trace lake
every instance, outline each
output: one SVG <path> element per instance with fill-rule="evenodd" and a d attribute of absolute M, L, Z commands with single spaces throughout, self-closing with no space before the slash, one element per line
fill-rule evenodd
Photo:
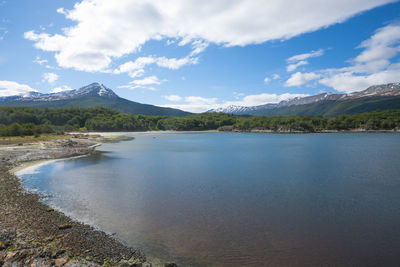
<path fill-rule="evenodd" d="M 240 133 L 150 133 L 146 134 L 133 134 L 134 140 L 125 142 L 104 144 L 97 149 L 103 153 L 81 158 L 56 161 L 20 172 L 25 188 L 50 196 L 44 201 L 76 219 L 93 225 L 109 233 L 113 233 L 127 244 L 141 247 L 150 258 L 155 257 L 180 263 L 184 266 L 289 266 L 337 265 L 356 266 L 396 266 L 400 261 L 400 134 L 351 133 L 335 134 L 262 134 Z"/>

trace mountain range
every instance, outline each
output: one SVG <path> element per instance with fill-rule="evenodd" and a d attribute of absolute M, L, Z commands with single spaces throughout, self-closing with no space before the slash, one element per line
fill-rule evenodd
<path fill-rule="evenodd" d="M 230 106 L 222 108 L 210 110 L 207 112 L 221 112 L 237 115 L 280 116 L 310 115 L 330 117 L 346 114 L 353 114 L 379 110 L 396 109 L 400 109 L 400 83 L 390 83 L 388 84 L 372 86 L 363 91 L 347 94 L 322 93 L 317 95 L 291 99 L 274 104 L 267 104 L 256 106 Z M 117 110 L 126 113 L 149 115 L 184 116 L 192 114 L 181 110 L 157 106 L 135 102 L 120 97 L 111 90 L 102 84 L 96 82 L 76 90 L 45 94 L 36 92 L 30 92 L 24 95 L 0 97 L 0 106 L 22 106 L 46 108 L 89 107 L 96 107 L 100 106 Z"/>
<path fill-rule="evenodd" d="M 101 84 L 96 82 L 76 90 L 73 90 L 56 93 L 42 94 L 44 93 L 33 92 L 23 95 L 3 97 L 0 97 L 0 106 L 23 106 L 43 108 L 58 108 L 79 107 L 83 108 L 88 107 L 96 107 L 100 106 L 117 110 L 126 113 L 149 115 L 183 116 L 189 115 L 191 113 L 177 109 L 154 106 L 155 105 L 144 104 L 128 100 L 120 97 L 110 89 Z"/>
<path fill-rule="evenodd" d="M 349 94 L 342 94 L 324 93 L 316 95 L 282 101 L 276 104 L 267 104 L 247 107 L 243 106 L 230 106 L 223 108 L 210 110 L 207 112 L 220 112 L 238 115 L 280 116 L 310 115 L 331 117 L 346 114 L 353 114 L 378 110 L 396 109 L 400 109 L 400 83 L 390 83 L 388 84 L 371 86 L 365 90 Z"/>

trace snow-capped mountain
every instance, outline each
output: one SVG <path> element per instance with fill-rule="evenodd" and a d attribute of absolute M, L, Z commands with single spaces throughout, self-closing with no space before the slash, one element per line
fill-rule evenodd
<path fill-rule="evenodd" d="M 25 106 L 43 108 L 61 108 L 78 107 L 82 108 L 89 107 L 104 107 L 118 110 L 122 112 L 135 114 L 152 115 L 183 116 L 190 114 L 178 109 L 168 108 L 134 102 L 120 97 L 111 90 L 102 84 L 96 82 L 76 90 L 71 90 L 62 92 L 45 94 L 36 92 L 31 92 L 27 94 L 14 96 L 0 97 L 0 106 Z"/>
<path fill-rule="evenodd" d="M 262 115 L 267 113 L 271 110 L 277 110 L 285 108 L 299 106 L 316 104 L 317 103 L 330 103 L 328 104 L 344 102 L 357 99 L 377 97 L 393 97 L 400 96 L 400 83 L 388 83 L 390 84 L 378 85 L 369 87 L 365 90 L 349 94 L 342 94 L 324 93 L 312 96 L 302 97 L 298 97 L 288 100 L 282 101 L 276 104 L 267 104 L 256 106 L 244 107 L 246 106 L 229 106 L 216 109 L 209 110 L 208 112 L 220 112 L 233 114 L 238 115 Z"/>
<path fill-rule="evenodd" d="M 348 95 L 345 97 L 348 99 L 353 99 L 362 97 L 381 96 L 400 96 L 400 83 L 388 83 L 390 84 L 378 85 L 372 86 L 367 88 L 367 89 L 360 92 L 356 92 Z"/>
<path fill-rule="evenodd" d="M 97 82 L 96 82 L 76 90 L 73 90 L 55 93 L 51 93 L 47 94 L 35 92 L 30 92 L 26 94 L 17 96 L 0 97 L 0 101 L 11 101 L 9 100 L 18 101 L 52 101 L 63 100 L 81 97 L 86 96 L 98 96 L 108 98 L 119 98 L 112 90 Z"/>
<path fill-rule="evenodd" d="M 252 110 L 256 110 L 257 107 L 256 106 L 250 107 L 240 106 L 234 105 L 230 105 L 226 107 L 222 107 L 215 109 L 213 109 L 207 112 L 219 112 L 235 114 L 248 114 L 246 113 Z"/>

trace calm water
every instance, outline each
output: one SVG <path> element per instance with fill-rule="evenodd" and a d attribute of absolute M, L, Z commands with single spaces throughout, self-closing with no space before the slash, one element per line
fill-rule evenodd
<path fill-rule="evenodd" d="M 99 149 L 103 154 L 71 160 L 58 161 L 42 166 L 35 172 L 22 174 L 25 186 L 51 196 L 45 201 L 78 219 L 95 225 L 108 232 L 113 233 L 130 245 L 140 245 L 148 255 L 177 261 L 186 265 L 246 266 L 285 265 L 305 266 L 318 265 L 376 266 L 397 266 L 400 261 L 400 134 L 313 134 L 295 135 L 273 134 L 187 133 L 183 134 L 151 134 L 137 135 L 133 141 L 102 145 Z"/>

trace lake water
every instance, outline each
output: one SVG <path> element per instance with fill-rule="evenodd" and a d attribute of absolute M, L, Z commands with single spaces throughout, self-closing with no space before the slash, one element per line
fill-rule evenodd
<path fill-rule="evenodd" d="M 128 244 L 142 247 L 148 256 L 175 261 L 185 266 L 201 265 L 224 266 L 311 266 L 315 265 L 378 266 L 394 266 L 400 263 L 400 134 L 276 134 L 221 133 L 168 133 L 162 134 L 136 134 L 133 141 L 105 144 L 97 149 L 105 153 L 82 158 L 58 161 L 38 167 L 35 171 L 26 171 L 20 174 L 26 187 L 44 194 L 52 194 L 44 201 L 73 217 L 96 226 L 115 235 Z"/>

